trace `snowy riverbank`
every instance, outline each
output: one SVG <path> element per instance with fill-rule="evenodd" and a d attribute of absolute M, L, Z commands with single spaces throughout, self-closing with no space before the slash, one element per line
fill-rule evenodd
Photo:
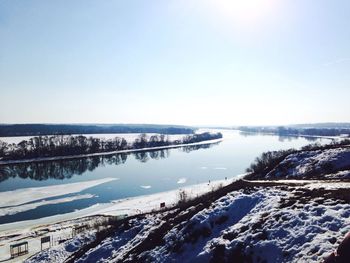
<path fill-rule="evenodd" d="M 32 247 L 31 253 L 21 258 L 26 258 L 40 251 L 40 237 L 43 231 L 50 231 L 47 233 L 56 238 L 60 238 L 71 235 L 73 226 L 86 221 L 93 222 L 104 216 L 111 216 L 126 215 L 131 216 L 143 213 L 147 213 L 159 209 L 161 203 L 165 203 L 166 207 L 170 207 L 176 204 L 179 200 L 179 190 L 184 191 L 189 199 L 194 198 L 227 185 L 243 177 L 245 175 L 238 175 L 233 178 L 225 180 L 221 180 L 184 187 L 180 189 L 148 195 L 129 198 L 114 201 L 110 203 L 97 204 L 87 208 L 70 213 L 48 217 L 38 219 L 0 225 L 0 260 L 8 259 L 9 245 L 15 243 L 19 240 L 28 240 Z M 46 193 L 52 197 L 58 195 L 76 192 L 113 180 L 112 178 L 107 178 L 103 179 L 82 183 L 74 183 L 60 187 L 56 186 L 29 189 L 29 191 L 21 193 L 6 193 L 12 196 L 12 199 L 2 204 L 13 205 L 12 209 L 17 209 L 25 208 L 27 205 L 20 202 L 24 196 L 34 202 L 30 206 L 36 205 L 35 200 L 40 200 Z M 0 213 L 10 212 L 9 207 L 0 209 Z M 66 257 L 70 253 L 64 253 Z"/>
<path fill-rule="evenodd" d="M 100 203 L 84 209 L 78 210 L 74 212 L 37 219 L 5 224 L 0 224 L 0 235 L 8 235 L 18 231 L 26 230 L 43 225 L 51 224 L 66 220 L 70 220 L 79 217 L 98 215 L 113 215 L 113 216 L 125 214 L 132 215 L 148 212 L 158 209 L 161 202 L 165 202 L 165 205 L 169 207 L 177 203 L 179 199 L 179 191 L 182 190 L 186 192 L 188 198 L 196 197 L 213 190 L 231 183 L 236 180 L 240 179 L 243 175 L 239 175 L 230 179 L 213 181 L 209 183 L 198 184 L 177 189 L 165 192 L 122 199 L 113 201 L 109 203 Z M 35 200 L 45 198 L 45 194 L 52 197 L 59 195 L 64 195 L 70 193 L 76 193 L 93 186 L 114 180 L 114 178 L 106 178 L 104 179 L 58 186 L 52 186 L 35 188 L 19 190 L 1 193 L 3 195 L 8 195 L 13 197 L 7 201 L 0 202 L 1 206 L 6 208 L 0 208 L 0 214 L 9 209 L 5 205 L 12 205 L 14 209 L 19 209 L 16 205 L 22 206 L 21 201 L 25 197 L 32 202 L 31 205 L 35 205 Z"/>
<path fill-rule="evenodd" d="M 212 262 L 230 262 L 234 259 L 244 258 L 258 263 L 261 258 L 269 262 L 319 262 L 337 247 L 341 239 L 350 229 L 350 204 L 344 202 L 349 196 L 350 182 L 340 185 L 336 182 L 322 181 L 296 181 L 282 180 L 280 181 L 263 181 L 259 182 L 239 181 L 232 183 L 237 188 L 220 197 L 202 201 L 185 208 L 149 214 L 143 214 L 128 220 L 126 224 L 119 226 L 106 238 L 99 240 L 97 244 L 85 252 L 78 262 Z M 66 241 L 48 250 L 38 253 L 26 262 L 53 262 L 62 262 L 76 251 L 84 247 L 82 240 L 95 240 L 95 232 L 91 230 Z M 153 209 L 142 204 L 158 204 L 160 200 L 156 195 L 137 199 L 123 201 L 119 204 L 119 208 L 123 208 L 122 203 L 147 209 Z M 118 203 L 115 208 L 104 210 L 108 214 L 116 214 L 126 211 L 118 210 Z M 169 200 L 174 196 L 170 192 L 163 196 Z M 67 227 L 67 223 L 58 224 Z M 331 186 L 328 191 L 324 186 Z M 158 239 L 163 240 L 158 244 Z M 344 193 L 343 197 L 338 193 Z"/>

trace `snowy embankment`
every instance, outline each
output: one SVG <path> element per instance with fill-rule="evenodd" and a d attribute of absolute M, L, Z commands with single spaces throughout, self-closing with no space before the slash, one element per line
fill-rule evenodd
<path fill-rule="evenodd" d="M 127 214 L 130 216 L 142 213 L 147 213 L 159 209 L 160 203 L 164 202 L 167 208 L 176 204 L 179 200 L 179 191 L 186 193 L 186 198 L 194 198 L 198 196 L 229 184 L 243 176 L 243 174 L 232 179 L 221 180 L 190 186 L 186 186 L 180 189 L 149 195 L 123 199 L 114 201 L 110 203 L 97 204 L 87 208 L 70 213 L 14 223 L 4 224 L 0 225 L 0 260 L 8 258 L 9 245 L 18 242 L 18 240 L 29 240 L 32 248 L 31 253 L 26 256 L 28 257 L 40 251 L 40 237 L 42 231 L 48 231 L 47 234 L 56 236 L 61 238 L 72 232 L 72 227 L 77 224 L 94 223 L 102 216 L 117 216 Z M 87 194 L 61 198 L 46 201 L 42 198 L 47 198 L 76 193 L 97 185 L 117 179 L 113 178 L 106 178 L 98 180 L 54 186 L 41 187 L 18 190 L 2 193 L 3 196 L 10 196 L 11 198 L 5 201 L 0 202 L 0 214 L 12 214 L 17 212 L 31 209 L 38 206 L 50 203 L 68 202 L 80 198 L 89 198 L 94 197 Z M 59 245 L 56 245 L 44 255 L 38 255 L 43 261 L 36 261 L 38 258 L 31 262 L 64 262 L 57 259 L 58 258 L 62 259 L 67 257 L 75 251 L 71 251 L 71 242 L 80 242 L 77 236 L 78 240 L 65 242 Z M 53 261 L 44 261 L 48 258 L 57 258 Z M 21 200 L 28 200 L 24 205 Z M 74 247 L 78 249 L 78 245 Z M 66 249 L 70 250 L 65 252 Z"/>
<path fill-rule="evenodd" d="M 25 231 L 29 229 L 43 225 L 52 224 L 60 221 L 73 219 L 79 217 L 98 215 L 109 215 L 116 216 L 125 214 L 132 215 L 149 212 L 159 209 L 160 203 L 164 202 L 166 207 L 170 207 L 176 204 L 179 199 L 179 192 L 182 191 L 186 194 L 187 198 L 194 198 L 203 194 L 214 190 L 218 188 L 229 184 L 245 175 L 238 175 L 231 179 L 213 181 L 209 183 L 205 183 L 183 187 L 179 189 L 159 193 L 116 200 L 109 203 L 99 203 L 90 207 L 70 213 L 42 218 L 38 219 L 5 224 L 0 225 L 0 234 L 5 235 L 11 235 Z M 0 214 L 12 214 L 17 212 L 31 209 L 50 202 L 51 204 L 64 202 L 68 202 L 72 199 L 88 198 L 92 198 L 93 195 L 82 194 L 74 196 L 55 199 L 47 201 L 42 199 L 76 193 L 97 185 L 118 179 L 114 178 L 104 178 L 104 179 L 75 183 L 53 186 L 41 187 L 24 189 L 0 193 Z M 1 198 L 1 196 L 8 196 L 8 199 Z M 22 200 L 27 200 L 25 205 Z"/>
<path fill-rule="evenodd" d="M 343 179 L 350 178 L 350 147 L 338 147 L 340 148 L 335 148 L 323 150 L 307 151 L 303 151 L 292 154 L 288 156 L 272 170 L 264 176 L 266 179 L 289 178 L 300 179 L 304 178 L 311 179 L 309 178 L 324 179 Z"/>
<path fill-rule="evenodd" d="M 350 199 L 350 183 L 344 184 L 342 189 L 332 190 L 326 190 L 321 186 L 318 190 L 309 190 L 307 183 L 299 184 L 277 183 L 265 186 L 266 182 L 256 183 L 240 181 L 235 183 L 240 190 L 234 190 L 215 200 L 203 200 L 188 207 L 144 215 L 129 220 L 115 229 L 114 233 L 100 241 L 98 245 L 88 250 L 75 262 L 235 262 L 301 262 L 319 262 L 337 247 L 341 239 L 350 229 L 350 204 L 346 200 Z"/>
<path fill-rule="evenodd" d="M 34 263 L 39 262 L 43 263 L 60 262 L 64 262 L 64 259 L 68 258 L 70 255 L 77 251 L 82 247 L 87 244 L 91 243 L 95 238 L 95 233 L 88 233 L 86 234 L 78 235 L 58 245 L 44 251 L 46 252 L 42 253 L 39 253 L 28 259 L 24 262 L 30 263 Z"/>
<path fill-rule="evenodd" d="M 160 208 L 160 203 L 164 203 L 166 207 L 171 207 L 177 204 L 179 200 L 179 195 L 182 191 L 188 199 L 196 198 L 204 194 L 222 187 L 227 185 L 243 177 L 245 175 L 238 175 L 231 179 L 213 181 L 209 183 L 203 183 L 195 185 L 187 186 L 180 188 L 180 189 L 143 196 L 139 196 L 131 198 L 122 199 L 114 201 L 109 204 L 100 204 L 101 208 L 98 206 L 96 206 L 96 210 L 88 215 L 110 215 L 115 216 L 123 214 L 133 215 L 143 213 L 147 213 Z"/>

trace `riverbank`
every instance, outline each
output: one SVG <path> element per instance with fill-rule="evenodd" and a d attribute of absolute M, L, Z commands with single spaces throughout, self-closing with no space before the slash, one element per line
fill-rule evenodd
<path fill-rule="evenodd" d="M 116 224 L 106 237 L 96 237 L 94 228 L 40 253 L 25 262 L 49 262 L 54 258 L 56 262 L 63 262 L 69 257 L 76 260 L 74 253 L 85 254 L 78 262 L 95 262 L 99 260 L 105 262 L 134 262 L 147 261 L 164 262 L 163 260 L 187 262 L 229 262 L 234 258 L 248 258 L 254 262 L 260 257 L 270 262 L 294 262 L 307 259 L 307 262 L 318 262 L 338 245 L 337 239 L 349 232 L 350 208 L 348 203 L 350 182 L 341 184 L 337 182 L 308 180 L 257 181 L 236 180 L 212 192 L 208 188 L 204 198 L 196 198 L 193 202 L 164 211 L 160 210 L 149 213 L 135 214 L 121 224 Z M 101 214 L 96 216 L 78 219 L 45 226 L 49 230 L 64 229 L 63 236 L 68 230 L 66 229 L 77 223 L 84 224 L 88 221 L 101 220 Z M 156 195 L 152 198 L 146 197 L 123 201 L 124 205 L 149 209 L 148 204 L 153 202 L 157 205 L 160 201 Z M 115 208 L 104 211 L 113 214 L 126 212 Z M 229 253 L 222 255 L 216 251 L 223 246 Z M 87 238 L 96 245 L 83 244 L 82 240 Z M 79 246 L 73 251 L 66 249 L 73 243 Z M 170 192 L 163 195 L 165 199 L 171 196 Z M 251 247 L 248 252 L 243 247 Z M 162 240 L 161 245 L 155 245 Z"/>
<path fill-rule="evenodd" d="M 184 187 L 177 189 L 153 194 L 121 199 L 113 201 L 109 203 L 100 203 L 84 209 L 79 210 L 74 212 L 37 219 L 5 224 L 0 224 L 0 235 L 12 235 L 16 232 L 20 232 L 24 230 L 28 230 L 42 225 L 53 224 L 62 221 L 71 220 L 75 218 L 88 216 L 101 215 L 108 215 L 115 216 L 125 214 L 132 215 L 150 212 L 159 208 L 161 203 L 164 202 L 166 207 L 170 207 L 177 203 L 179 199 L 178 195 L 180 190 L 185 192 L 188 198 L 193 198 L 201 195 L 205 193 L 227 185 L 243 177 L 245 174 L 239 175 L 229 179 L 213 181 Z M 74 183 L 73 190 L 71 190 L 69 186 L 65 191 L 71 193 L 78 187 L 85 189 L 89 186 L 94 186 L 98 184 L 110 181 L 116 179 L 108 178 L 84 183 L 88 186 L 82 185 L 79 183 Z M 31 203 L 37 199 L 31 198 Z M 48 186 L 52 188 L 57 186 Z"/>
<path fill-rule="evenodd" d="M 164 209 L 171 208 L 178 203 L 180 190 L 185 193 L 187 199 L 191 199 L 196 198 L 202 195 L 226 186 L 243 177 L 245 175 L 239 175 L 232 178 L 224 180 L 220 180 L 188 186 L 173 190 L 154 194 L 116 200 L 109 203 L 99 204 L 94 205 L 85 209 L 65 214 L 42 218 L 38 219 L 0 225 L 0 260 L 6 260 L 6 262 L 17 262 L 8 260 L 9 245 L 24 240 L 29 242 L 31 249 L 31 253 L 21 259 L 23 260 L 40 251 L 40 238 L 44 235 L 49 235 L 56 240 L 60 239 L 71 238 L 72 229 L 77 225 L 92 223 L 97 223 L 106 218 L 126 215 L 130 217 L 155 211 L 160 210 L 160 203 L 165 203 Z M 94 185 L 106 181 L 113 180 L 106 177 L 103 181 L 91 182 L 90 185 Z M 79 186 L 83 188 L 88 186 Z M 16 204 L 16 201 L 11 202 Z"/>
<path fill-rule="evenodd" d="M 96 229 L 92 228 L 73 238 L 71 233 L 76 225 L 96 225 L 111 217 L 127 215 L 132 232 L 135 226 L 140 235 L 134 236 L 129 236 L 125 239 L 137 247 L 146 242 L 151 230 L 161 228 L 164 223 L 162 217 L 175 218 L 181 214 L 183 222 L 190 220 L 186 225 L 192 222 L 191 214 L 212 220 L 219 222 L 216 226 L 222 229 L 231 225 L 231 220 L 224 219 L 229 212 L 234 219 L 238 214 L 247 213 L 243 218 L 250 229 L 250 235 L 256 235 L 260 230 L 256 226 L 268 211 L 274 214 L 273 218 L 287 216 L 297 212 L 304 216 L 309 215 L 308 221 L 300 219 L 305 227 L 312 226 L 316 222 L 310 213 L 320 213 L 317 211 L 323 211 L 318 220 L 319 224 L 325 220 L 324 225 L 319 225 L 320 229 L 313 228 L 308 234 L 319 238 L 308 241 L 304 240 L 308 245 L 300 244 L 300 257 L 303 253 L 302 248 L 311 250 L 313 246 L 317 246 L 317 239 L 334 239 L 339 233 L 333 231 L 327 233 L 327 222 L 337 226 L 350 223 L 346 220 L 339 223 L 340 215 L 350 215 L 350 206 L 344 205 L 344 200 L 349 199 L 350 182 L 314 180 L 277 180 L 251 181 L 241 180 L 244 174 L 230 179 L 184 187 L 180 191 L 185 191 L 189 200 L 193 198 L 198 201 L 193 202 L 180 209 L 172 207 L 179 201 L 179 189 L 155 194 L 117 200 L 108 204 L 101 204 L 79 211 L 65 215 L 15 223 L 0 226 L 0 260 L 8 262 L 19 262 L 8 260 L 9 245 L 24 240 L 29 242 L 31 249 L 30 254 L 20 258 L 23 260 L 37 253 L 29 262 L 50 262 L 39 260 L 55 258 L 56 262 L 62 262 L 76 251 L 83 248 L 85 238 L 91 242 L 95 240 Z M 101 244 L 87 254 L 87 260 L 97 253 L 103 258 L 114 256 L 113 250 L 118 251 L 118 247 L 108 248 L 110 242 L 115 242 L 111 239 L 101 240 Z M 286 231 L 293 231 L 292 217 L 276 225 L 271 229 L 265 221 L 264 226 L 269 233 L 279 233 L 283 226 Z M 56 243 L 51 249 L 40 252 L 40 238 L 49 235 Z M 337 243 L 324 243 L 322 250 L 323 255 L 327 254 Z M 67 250 L 68 244 L 78 244 L 74 251 Z M 176 230 L 179 234 L 178 241 L 186 236 L 185 232 Z M 133 248 L 126 246 L 125 251 L 120 251 L 122 256 Z M 244 231 L 239 234 L 248 243 L 247 235 Z M 208 197 L 200 199 L 200 195 L 211 193 Z M 339 235 L 342 235 L 350 229 L 345 227 Z M 285 246 L 288 242 L 281 241 L 278 246 Z M 160 203 L 165 202 L 165 208 L 160 209 Z M 68 240 L 60 244 L 57 240 Z M 255 246 L 259 247 L 263 243 L 256 243 Z M 165 245 L 171 246 L 169 239 Z M 316 211 L 307 211 L 310 207 Z M 298 235 L 302 238 L 302 229 Z M 206 262 L 207 256 L 201 258 Z M 161 211 L 166 208 L 166 212 Z"/>
<path fill-rule="evenodd" d="M 106 156 L 110 155 L 127 153 L 140 152 L 158 150 L 171 149 L 184 147 L 189 146 L 203 145 L 216 143 L 220 142 L 224 139 L 222 138 L 219 139 L 209 140 L 193 143 L 185 144 L 169 145 L 165 146 L 151 147 L 136 149 L 123 150 L 119 151 L 103 152 L 77 155 L 67 156 L 46 157 L 29 159 L 15 160 L 11 160 L 1 161 L 0 159 L 0 165 L 18 164 L 22 163 L 41 162 L 49 161 L 64 160 L 84 158 L 87 157 Z"/>
<path fill-rule="evenodd" d="M 269 132 L 261 132 L 255 131 L 257 132 L 251 131 L 247 131 L 239 130 L 240 129 L 236 130 L 242 133 L 264 135 L 271 135 L 283 137 L 299 137 L 303 138 L 320 139 L 338 140 L 343 139 L 348 137 L 336 136 L 330 136 L 312 135 L 308 135 L 292 134 L 288 134 L 282 135 L 277 133 Z"/>

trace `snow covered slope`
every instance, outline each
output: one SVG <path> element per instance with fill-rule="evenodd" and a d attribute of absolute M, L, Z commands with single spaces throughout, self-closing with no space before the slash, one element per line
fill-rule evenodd
<path fill-rule="evenodd" d="M 267 179 L 285 178 L 307 178 L 309 179 L 314 178 L 321 179 L 330 178 L 334 179 L 339 178 L 350 178 L 350 147 L 339 147 L 339 148 L 311 151 L 301 151 L 288 156 L 271 171 L 266 176 Z"/>

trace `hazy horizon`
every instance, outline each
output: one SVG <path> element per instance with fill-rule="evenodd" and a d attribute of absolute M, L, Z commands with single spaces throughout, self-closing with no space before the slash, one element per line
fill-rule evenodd
<path fill-rule="evenodd" d="M 199 128 L 231 128 L 247 126 L 255 127 L 270 127 L 287 126 L 285 127 L 294 126 L 304 126 L 311 125 L 309 126 L 316 125 L 314 126 L 323 125 L 350 125 L 350 122 L 333 122 L 311 123 L 288 123 L 284 124 L 254 125 L 255 124 L 249 125 L 232 124 L 224 125 L 207 124 L 199 125 L 190 125 L 192 124 L 187 125 L 179 123 L 78 123 L 80 122 L 72 123 L 55 123 L 34 122 L 30 123 L 0 123 L 0 125 L 29 125 L 33 124 L 44 125 L 97 125 L 95 126 L 102 125 L 123 125 L 127 126 L 138 125 L 156 125 L 163 126 L 161 125 L 168 126 L 179 126 Z"/>
<path fill-rule="evenodd" d="M 349 1 L 258 0 L 236 1 L 225 0 L 131 1 L 24 1 L 2 0 L 0 6 L 0 123 L 109 123 L 174 124 L 195 126 L 284 125 L 304 123 L 350 122 L 350 107 L 348 101 L 350 94 L 350 38 Z"/>

